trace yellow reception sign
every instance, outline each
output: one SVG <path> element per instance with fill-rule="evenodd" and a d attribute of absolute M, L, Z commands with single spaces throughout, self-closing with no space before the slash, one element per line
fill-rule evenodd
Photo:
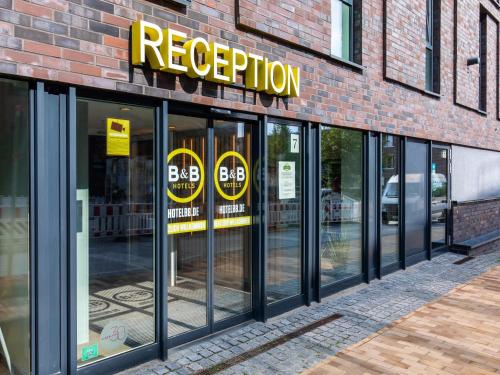
<path fill-rule="evenodd" d="M 130 121 L 123 119 L 107 118 L 107 156 L 130 156 Z"/>
<path fill-rule="evenodd" d="M 299 97 L 300 87 L 300 69 L 277 61 L 271 61 L 267 58 L 214 42 L 209 42 L 200 36 L 188 41 L 186 33 L 171 29 L 161 29 L 158 25 L 142 20 L 138 20 L 132 24 L 132 49 L 131 56 L 133 65 L 141 65 L 148 61 L 151 68 L 176 74 L 185 74 L 192 78 L 200 78 L 219 83 L 236 83 L 237 72 L 243 72 L 245 76 L 245 84 L 246 88 L 271 94 L 292 97 Z"/>

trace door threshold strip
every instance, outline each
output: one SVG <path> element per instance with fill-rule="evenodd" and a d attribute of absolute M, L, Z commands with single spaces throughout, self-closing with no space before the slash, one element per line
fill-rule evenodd
<path fill-rule="evenodd" d="M 463 258 L 454 262 L 453 264 L 458 265 L 464 264 L 464 263 L 469 261 L 475 258 L 471 256 L 467 256 Z"/>
<path fill-rule="evenodd" d="M 314 322 L 289 333 L 275 339 L 263 345 L 245 352 L 205 369 L 200 370 L 194 373 L 194 375 L 212 375 L 246 361 L 254 357 L 289 341 L 315 329 L 329 323 L 344 316 L 340 314 L 334 314 Z"/>

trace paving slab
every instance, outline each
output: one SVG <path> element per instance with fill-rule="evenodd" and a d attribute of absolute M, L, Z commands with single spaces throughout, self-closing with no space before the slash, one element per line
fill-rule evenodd
<path fill-rule="evenodd" d="M 170 350 L 168 360 L 164 362 L 155 360 L 121 373 L 122 375 L 141 374 L 194 374 L 201 369 L 206 369 L 225 361 L 233 359 L 245 351 L 260 347 L 295 330 L 335 314 L 342 314 L 342 317 L 244 361 L 218 372 L 225 375 L 234 374 L 299 374 L 326 359 L 367 338 L 427 304 L 441 297 L 455 288 L 488 271 L 500 262 L 500 251 L 481 255 L 459 265 L 453 263 L 465 257 L 452 253 L 445 253 L 432 259 L 393 273 L 382 278 L 338 293 L 308 307 L 304 306 L 265 322 L 253 322 L 205 339 L 178 349 Z M 415 369 L 425 368 L 425 362 L 414 366 Z M 385 367 L 379 371 L 388 371 Z M 208 355 L 207 348 L 212 354 Z"/>
<path fill-rule="evenodd" d="M 500 265 L 478 277 L 457 287 L 447 294 L 392 323 L 375 333 L 308 370 L 304 371 L 302 375 L 320 375 L 331 374 L 345 375 L 368 374 L 419 374 L 464 375 L 475 374 L 492 375 L 500 373 Z"/>

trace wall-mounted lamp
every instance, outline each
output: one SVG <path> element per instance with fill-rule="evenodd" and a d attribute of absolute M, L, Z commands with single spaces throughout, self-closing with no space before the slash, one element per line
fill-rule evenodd
<path fill-rule="evenodd" d="M 472 57 L 467 59 L 467 66 L 475 65 L 480 63 L 480 57 Z"/>

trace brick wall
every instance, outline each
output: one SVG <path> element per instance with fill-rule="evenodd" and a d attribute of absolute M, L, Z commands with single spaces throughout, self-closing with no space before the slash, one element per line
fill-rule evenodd
<path fill-rule="evenodd" d="M 329 56 L 331 43 L 331 0 L 280 0 L 276 1 L 256 0 L 240 0 L 238 12 L 240 24 L 297 44 L 301 45 Z"/>
<path fill-rule="evenodd" d="M 386 0 L 386 77 L 390 78 L 422 90 L 425 90 L 425 69 L 426 37 L 426 1 L 398 0 Z"/>
<path fill-rule="evenodd" d="M 457 16 L 458 20 L 457 27 L 457 33 L 458 37 L 457 44 L 457 90 L 456 99 L 458 103 L 473 108 L 479 108 L 479 65 L 475 65 L 468 67 L 466 63 L 468 58 L 479 56 L 479 30 L 480 14 L 477 0 L 457 0 Z M 459 88 L 469 88 L 464 90 Z"/>
<path fill-rule="evenodd" d="M 459 203 L 454 203 L 452 208 L 453 224 L 453 243 L 460 242 L 496 230 L 500 229 L 500 198 L 488 200 Z"/>
<path fill-rule="evenodd" d="M 479 65 L 473 65 L 468 68 L 466 63 L 468 58 L 479 56 L 480 43 L 479 39 L 480 27 L 479 28 L 481 6 L 494 16 L 487 16 L 488 50 L 488 70 L 496 71 L 498 68 L 498 60 L 496 60 L 498 37 L 497 25 L 499 14 L 497 6 L 494 6 L 492 1 L 467 0 L 457 0 L 457 54 L 456 58 L 457 70 L 457 88 L 456 99 L 457 103 L 475 109 L 479 109 Z M 492 82 L 491 79 L 492 75 L 488 74 L 487 85 L 487 110 L 489 117 L 499 117 L 498 110 L 498 100 L 497 96 L 498 86 L 496 76 Z M 492 97 L 495 97 L 494 102 L 490 102 Z M 496 57 L 491 59 L 492 55 Z"/>
<path fill-rule="evenodd" d="M 442 0 L 441 63 L 441 98 L 434 98 L 383 79 L 383 0 L 362 1 L 362 62 L 366 69 L 360 71 L 297 48 L 280 45 L 271 38 L 238 29 L 236 25 L 236 0 L 194 0 L 190 6 L 173 5 L 166 1 L 126 0 L 0 0 L 0 73 L 22 76 L 190 102 L 338 125 L 437 140 L 454 143 L 500 150 L 500 129 L 496 111 L 483 116 L 454 104 L 454 36 L 454 0 Z M 236 87 L 224 87 L 211 83 L 130 67 L 128 54 L 129 28 L 132 21 L 140 18 L 156 23 L 162 27 L 172 27 L 186 32 L 190 37 L 200 36 L 301 67 L 301 96 L 288 100 L 272 98 Z M 463 78 L 465 58 L 477 48 L 475 35 L 467 35 L 466 29 L 478 21 L 479 0 L 458 0 L 460 4 L 459 31 L 459 56 L 456 69 L 462 74 L 457 91 L 465 95 L 464 100 L 472 102 L 476 97 L 477 85 Z M 317 0 L 302 5 L 303 0 L 282 0 L 282 2 L 262 2 L 262 4 L 296 4 L 296 6 L 280 6 L 279 17 L 295 27 L 294 21 L 303 32 L 304 40 L 315 35 L 307 35 L 307 22 L 320 22 L 324 28 L 325 19 L 318 17 Z M 480 0 L 498 18 L 500 12 L 490 0 Z M 239 0 L 240 7 L 248 6 L 253 0 Z M 474 24 L 473 32 L 478 32 L 479 24 Z M 411 39 L 416 43 L 418 36 Z M 282 30 L 277 23 L 276 30 Z"/>

